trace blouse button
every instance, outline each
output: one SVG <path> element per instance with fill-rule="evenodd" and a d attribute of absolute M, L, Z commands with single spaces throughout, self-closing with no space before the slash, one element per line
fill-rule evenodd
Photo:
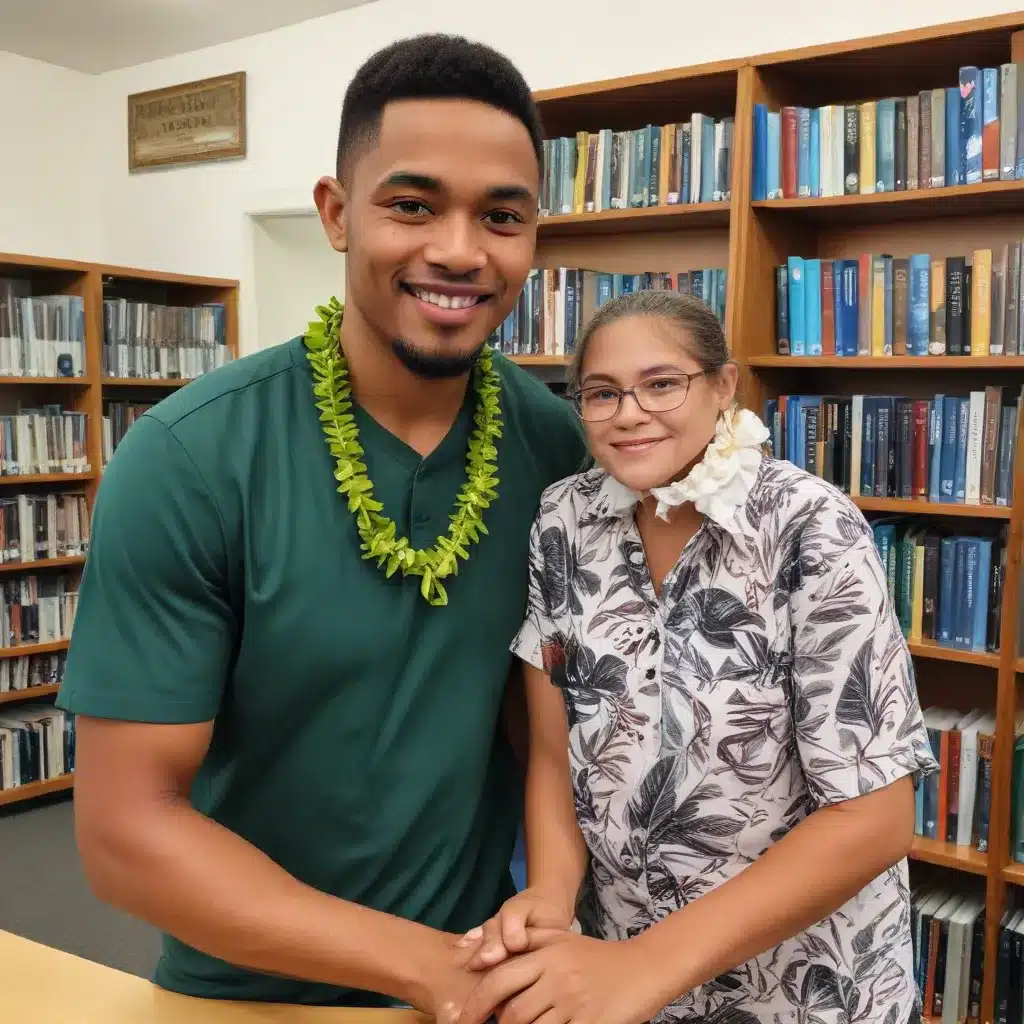
<path fill-rule="evenodd" d="M 654 668 L 649 668 L 646 672 L 646 678 L 651 679 L 655 678 L 656 672 Z"/>

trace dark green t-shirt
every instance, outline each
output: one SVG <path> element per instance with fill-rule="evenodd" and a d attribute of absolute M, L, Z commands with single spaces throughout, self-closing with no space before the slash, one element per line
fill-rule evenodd
<path fill-rule="evenodd" d="M 325 892 L 455 933 L 482 922 L 511 892 L 509 865 L 521 809 L 518 781 L 498 720 L 510 660 L 509 645 L 521 623 L 526 603 L 528 537 L 541 492 L 550 483 L 579 469 L 585 458 L 582 436 L 570 405 L 502 356 L 493 360 L 502 380 L 503 437 L 498 442 L 499 498 L 483 513 L 489 531 L 447 582 L 448 607 L 429 607 L 420 595 L 419 578 L 386 577 L 373 561 L 363 560 L 356 525 L 333 479 L 334 462 L 321 431 L 301 338 L 211 372 L 167 399 L 133 425 L 117 449 L 100 486 L 60 706 L 77 714 L 161 723 L 216 721 L 211 747 L 195 781 L 191 798 L 196 808 L 249 841 L 299 879 Z M 355 408 L 368 473 L 385 512 L 416 547 L 430 546 L 446 529 L 464 474 L 475 400 L 471 389 L 453 428 L 426 459 Z M 164 987 L 200 996 L 307 1003 L 374 1003 L 367 994 L 255 974 L 221 962 L 167 937 L 154 979 Z"/>

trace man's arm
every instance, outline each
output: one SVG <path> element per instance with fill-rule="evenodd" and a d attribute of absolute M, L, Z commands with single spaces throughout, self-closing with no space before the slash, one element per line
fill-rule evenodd
<path fill-rule="evenodd" d="M 187 798 L 191 782 L 207 750 L 213 724 L 158 725 L 85 717 L 78 719 L 75 806 L 78 843 L 87 877 L 99 897 L 210 955 L 257 971 L 382 992 L 432 1012 L 437 1009 L 434 992 L 446 987 L 459 988 L 450 942 L 433 930 L 332 897 L 299 882 L 252 845 L 193 809 Z"/>
<path fill-rule="evenodd" d="M 214 957 L 261 972 L 378 991 L 442 1016 L 444 1001 L 459 1002 L 479 978 L 458 967 L 453 936 L 345 902 L 301 883 L 250 843 L 197 811 L 188 800 L 193 779 L 206 754 L 243 628 L 236 613 L 241 540 L 237 513 L 222 507 L 196 463 L 170 428 L 148 414 L 129 429 L 106 471 L 94 509 L 89 558 L 83 574 L 67 668 L 57 703 L 78 718 L 75 799 L 78 842 L 88 878 L 101 897 Z M 309 839 L 344 843 L 344 834 Z"/>

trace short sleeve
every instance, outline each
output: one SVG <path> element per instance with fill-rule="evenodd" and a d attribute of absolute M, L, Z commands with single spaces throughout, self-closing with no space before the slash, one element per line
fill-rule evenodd
<path fill-rule="evenodd" d="M 917 781 L 938 769 L 931 752 L 916 690 L 911 657 L 890 598 L 883 568 L 869 529 L 838 553 L 830 555 L 827 525 L 801 553 L 801 580 L 792 594 L 794 721 L 797 746 L 811 798 L 817 807 L 832 804 L 880 789 L 909 774 Z"/>
<path fill-rule="evenodd" d="M 94 508 L 89 554 L 83 574 L 59 706 L 75 714 L 159 723 L 211 721 L 217 711 L 238 635 L 227 587 L 228 558 L 222 521 L 209 489 L 171 429 L 150 414 L 137 421 L 125 435 L 105 471 Z"/>
<path fill-rule="evenodd" d="M 545 558 L 545 549 L 551 546 L 552 531 L 564 531 L 562 527 L 546 522 L 547 517 L 542 510 L 537 516 L 531 529 L 529 551 L 529 578 L 527 608 L 524 621 L 511 645 L 512 653 L 528 664 L 550 675 L 556 665 L 564 661 L 564 637 L 558 628 L 552 606 L 552 595 L 558 591 L 558 581 L 550 575 L 558 570 L 552 559 Z"/>

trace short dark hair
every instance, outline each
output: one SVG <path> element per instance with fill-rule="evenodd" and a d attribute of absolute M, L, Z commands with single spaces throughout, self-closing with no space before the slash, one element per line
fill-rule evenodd
<path fill-rule="evenodd" d="M 356 72 L 345 93 L 340 122 L 337 155 L 337 177 L 342 179 L 354 150 L 377 141 L 383 111 L 387 104 L 405 99 L 465 99 L 478 101 L 504 111 L 521 121 L 529 132 L 539 165 L 543 166 L 543 128 L 531 91 L 522 74 L 509 59 L 492 48 L 457 35 L 430 33 L 399 40 L 371 55 Z"/>

